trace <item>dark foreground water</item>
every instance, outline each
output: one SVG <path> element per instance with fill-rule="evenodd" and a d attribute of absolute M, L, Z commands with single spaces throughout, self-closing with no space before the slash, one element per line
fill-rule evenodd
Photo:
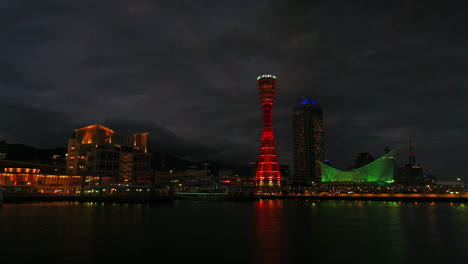
<path fill-rule="evenodd" d="M 262 200 L 258 202 L 215 202 L 177 201 L 171 205 L 144 205 L 61 202 L 56 203 L 6 204 L 0 207 L 0 263 L 169 263 L 254 263 L 258 264 L 299 263 L 468 263 L 468 206 L 458 203 L 408 203 L 386 202 Z"/>

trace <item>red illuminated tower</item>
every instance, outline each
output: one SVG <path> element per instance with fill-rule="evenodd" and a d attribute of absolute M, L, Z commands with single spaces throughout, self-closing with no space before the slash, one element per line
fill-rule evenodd
<path fill-rule="evenodd" d="M 265 74 L 258 77 L 257 80 L 260 94 L 263 118 L 263 127 L 261 139 L 260 155 L 257 164 L 256 174 L 254 179 L 258 187 L 270 187 L 279 186 L 281 182 L 281 178 L 274 139 L 272 116 L 274 100 L 274 95 L 276 87 L 276 76 L 269 74 Z"/>

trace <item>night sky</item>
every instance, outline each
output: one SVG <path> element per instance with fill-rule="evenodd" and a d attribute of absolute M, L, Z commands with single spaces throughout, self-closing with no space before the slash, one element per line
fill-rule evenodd
<path fill-rule="evenodd" d="M 150 132 L 151 151 L 166 151 L 191 160 L 212 160 L 245 166 L 258 157 L 261 132 L 261 110 L 256 77 L 264 73 L 275 74 L 278 78 L 273 121 L 280 164 L 292 165 L 292 108 L 300 97 L 313 97 L 323 107 L 326 156 L 335 168 L 344 169 L 351 164 L 356 152 L 371 152 L 375 158 L 382 156 L 385 145 L 394 146 L 406 144 L 399 152 L 398 161 L 401 166 L 407 159 L 407 141 L 413 140 L 417 160 L 428 174 L 432 174 L 442 180 L 455 180 L 459 177 L 468 182 L 467 162 L 468 62 L 468 1 L 257 1 L 247 0 L 225 1 L 82 0 L 76 1 L 52 0 L 1 0 L 0 8 L 0 138 L 10 142 L 48 148 L 65 147 L 74 129 L 97 123 L 107 126 L 120 134 Z"/>

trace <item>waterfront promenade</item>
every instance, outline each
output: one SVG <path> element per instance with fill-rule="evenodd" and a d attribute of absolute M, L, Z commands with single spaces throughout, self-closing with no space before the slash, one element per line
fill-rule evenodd
<path fill-rule="evenodd" d="M 374 193 L 346 194 L 342 193 L 338 194 L 330 194 L 315 194 L 305 195 L 301 194 L 297 195 L 276 195 L 278 194 L 264 195 L 259 196 L 263 199 L 287 199 L 310 200 L 364 200 L 399 201 L 425 201 L 429 202 L 433 201 L 444 202 L 442 201 L 451 202 L 468 202 L 468 193 L 453 194 L 415 193 L 397 193 L 393 194 L 385 193 Z"/>
<path fill-rule="evenodd" d="M 410 193 L 406 194 L 398 193 L 393 194 L 383 193 L 341 194 L 318 194 L 308 195 L 298 194 L 300 195 L 263 194 L 258 197 L 262 199 L 301 200 L 358 200 L 381 201 L 410 201 L 433 202 L 468 202 L 468 193 L 454 194 L 436 194 L 430 193 L 426 194 L 418 193 Z M 121 203 L 169 203 L 178 198 L 177 196 L 162 194 L 155 195 L 139 194 L 127 194 L 111 195 L 107 194 L 79 195 L 64 195 L 46 194 L 16 193 L 5 193 L 4 203 L 27 202 L 62 201 L 104 202 Z"/>

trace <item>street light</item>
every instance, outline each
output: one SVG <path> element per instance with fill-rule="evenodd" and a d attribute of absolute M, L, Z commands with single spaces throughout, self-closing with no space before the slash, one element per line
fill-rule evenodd
<path fill-rule="evenodd" d="M 460 194 L 461 194 L 464 189 L 462 185 L 461 184 L 461 178 L 457 178 L 458 186 L 457 186 L 459 190 Z"/>

